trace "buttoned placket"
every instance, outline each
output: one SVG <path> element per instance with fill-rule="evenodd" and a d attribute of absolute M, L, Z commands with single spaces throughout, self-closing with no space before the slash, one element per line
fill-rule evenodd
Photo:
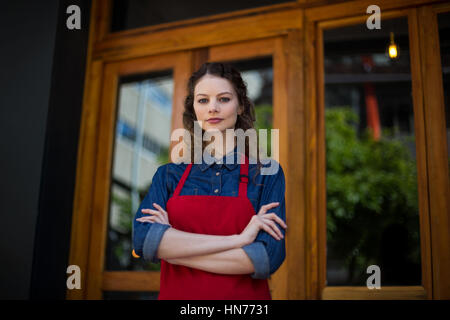
<path fill-rule="evenodd" d="M 217 170 L 213 176 L 212 175 L 213 185 L 213 191 L 215 195 L 219 195 L 221 192 L 221 179 L 223 167 L 224 167 L 223 164 L 215 164 L 217 165 L 212 167 L 216 170 Z"/>

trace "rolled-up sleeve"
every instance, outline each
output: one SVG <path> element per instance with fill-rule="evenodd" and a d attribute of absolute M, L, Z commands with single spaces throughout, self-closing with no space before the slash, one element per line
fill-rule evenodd
<path fill-rule="evenodd" d="M 135 220 L 145 215 L 140 211 L 143 209 L 151 209 L 156 210 L 152 203 L 156 203 L 166 210 L 166 204 L 168 199 L 167 182 L 167 164 L 159 167 L 153 177 L 151 185 L 145 197 L 141 203 L 135 215 L 133 222 L 133 242 L 134 252 L 139 256 L 145 258 L 143 259 L 157 264 L 160 260 L 156 255 L 160 242 L 164 233 L 171 226 L 164 224 L 147 222 L 143 223 Z"/>
<path fill-rule="evenodd" d="M 264 261 L 262 257 L 264 253 L 262 249 L 265 249 L 265 253 L 268 258 L 268 268 L 264 263 L 254 264 L 255 268 L 255 273 L 251 276 L 254 278 L 267 278 L 276 271 L 280 267 L 284 260 L 286 255 L 285 251 L 285 229 L 276 222 L 275 223 L 284 236 L 281 240 L 274 239 L 270 234 L 263 230 L 260 230 L 253 244 L 260 243 L 255 249 L 260 252 L 257 256 L 259 257 L 259 261 Z M 271 209 L 266 213 L 274 213 L 286 223 L 285 200 L 285 179 L 282 167 L 280 164 L 277 171 L 275 174 L 266 176 L 260 202 L 258 206 L 258 212 L 262 205 L 265 205 L 274 202 L 279 202 L 280 205 Z"/>
<path fill-rule="evenodd" d="M 250 276 L 255 279 L 265 279 L 269 276 L 270 270 L 270 264 L 268 255 L 264 245 L 262 242 L 256 241 L 243 247 L 242 248 L 247 255 L 250 259 L 254 267 L 254 273 Z"/>

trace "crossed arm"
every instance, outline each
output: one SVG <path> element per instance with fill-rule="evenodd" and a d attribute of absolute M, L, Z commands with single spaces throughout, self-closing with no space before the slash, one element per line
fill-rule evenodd
<path fill-rule="evenodd" d="M 141 217 L 136 220 L 140 222 L 159 222 L 151 227 L 157 227 L 153 232 L 149 230 L 144 241 L 144 254 L 149 258 L 163 259 L 170 263 L 181 265 L 219 274 L 251 274 L 255 278 L 265 278 L 269 274 L 270 262 L 266 250 L 262 242 L 254 242 L 260 229 L 268 232 L 267 237 L 279 240 L 283 239 L 283 234 L 276 225 L 274 221 L 286 228 L 285 222 L 274 213 L 265 213 L 270 209 L 278 206 L 279 202 L 274 202 L 262 206 L 259 213 L 253 216 L 246 228 L 239 234 L 224 236 L 191 233 L 171 228 L 168 218 L 168 214 L 162 207 L 155 203 L 152 205 L 159 210 L 142 209 L 142 212 L 152 214 L 152 216 Z"/>
<path fill-rule="evenodd" d="M 239 235 L 221 236 L 198 234 L 181 231 L 170 227 L 164 234 L 159 245 L 157 252 L 157 257 L 173 264 L 182 265 L 214 273 L 223 274 L 250 274 L 254 272 L 254 267 L 252 261 L 241 247 L 247 244 Z"/>

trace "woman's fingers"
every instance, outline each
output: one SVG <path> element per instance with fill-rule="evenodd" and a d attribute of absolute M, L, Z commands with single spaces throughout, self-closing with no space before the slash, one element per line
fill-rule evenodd
<path fill-rule="evenodd" d="M 272 220 L 266 218 L 262 218 L 263 221 L 270 226 L 279 237 L 279 238 L 283 238 L 284 237 L 281 231 L 280 230 Z"/>
<path fill-rule="evenodd" d="M 154 220 L 158 220 L 158 217 L 156 216 L 143 216 L 135 220 L 141 220 L 145 221 Z"/>
<path fill-rule="evenodd" d="M 279 202 L 273 202 L 262 206 L 261 209 L 265 212 L 266 212 L 270 209 L 275 207 L 279 205 Z"/>
<path fill-rule="evenodd" d="M 285 228 L 287 228 L 287 226 L 285 222 L 278 216 L 274 213 L 268 213 L 262 217 L 265 218 L 269 218 L 274 220 L 280 225 Z"/>
<path fill-rule="evenodd" d="M 148 214 L 152 214 L 161 218 L 163 218 L 163 213 L 160 212 L 160 211 L 149 209 L 142 209 L 141 212 Z"/>
<path fill-rule="evenodd" d="M 154 204 L 152 205 L 165 215 L 167 215 L 167 213 L 161 206 L 156 203 L 152 203 Z"/>
<path fill-rule="evenodd" d="M 275 239 L 280 240 L 284 238 L 284 236 L 280 229 L 275 222 L 284 228 L 288 228 L 287 227 L 286 223 L 279 217 L 274 213 L 264 213 L 268 210 L 279 205 L 278 201 L 277 203 L 270 203 L 261 207 L 260 214 L 257 216 L 264 225 L 261 228 L 273 236 Z"/>
<path fill-rule="evenodd" d="M 158 209 L 159 213 L 160 211 L 168 222 L 169 218 L 168 220 L 168 214 L 166 210 L 164 210 L 161 206 L 156 203 L 153 203 L 153 206 Z"/>
<path fill-rule="evenodd" d="M 263 222 L 269 225 L 282 239 L 283 235 L 279 228 L 275 223 L 275 222 L 268 218 L 262 217 Z"/>
<path fill-rule="evenodd" d="M 279 202 L 274 202 L 261 206 L 260 210 L 258 214 L 258 215 L 262 215 L 266 213 L 268 210 L 273 208 L 279 205 Z"/>
<path fill-rule="evenodd" d="M 159 210 L 147 209 L 142 209 L 141 211 L 142 213 L 151 214 L 154 216 L 156 220 L 152 220 L 163 224 L 167 224 L 170 226 L 169 220 L 168 218 L 168 214 L 162 207 L 155 203 L 153 203 L 154 207 L 158 209 Z"/>
<path fill-rule="evenodd" d="M 160 211 L 165 211 L 161 206 L 156 203 L 153 203 L 153 206 L 156 207 L 156 208 L 162 210 Z"/>
<path fill-rule="evenodd" d="M 154 216 L 151 216 L 147 217 L 143 217 L 136 219 L 136 221 L 143 222 L 151 222 L 160 221 Z"/>
<path fill-rule="evenodd" d="M 266 231 L 268 233 L 273 237 L 278 240 L 280 240 L 279 236 L 277 235 L 269 225 L 264 222 L 263 221 L 262 228 L 262 229 Z"/>

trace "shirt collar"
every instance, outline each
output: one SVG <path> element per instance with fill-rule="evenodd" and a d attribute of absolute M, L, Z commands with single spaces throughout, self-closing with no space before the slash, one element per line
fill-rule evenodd
<path fill-rule="evenodd" d="M 214 164 L 220 168 L 221 168 L 223 164 L 227 169 L 232 170 L 238 165 L 238 154 L 241 154 L 237 152 L 237 147 L 236 145 L 232 152 L 231 151 L 222 157 L 221 163 L 216 163 L 217 161 L 214 162 L 210 164 L 207 164 L 202 158 L 202 162 L 199 166 L 202 172 L 206 170 Z M 226 159 L 229 157 L 233 159 L 233 163 L 227 163 Z"/>

